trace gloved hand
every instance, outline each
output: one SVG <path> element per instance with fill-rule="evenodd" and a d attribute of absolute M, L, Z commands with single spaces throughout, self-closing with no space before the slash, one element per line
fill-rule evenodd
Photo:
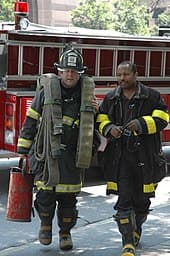
<path fill-rule="evenodd" d="M 114 127 L 113 125 L 110 131 L 110 134 L 115 138 L 120 138 L 122 134 L 123 130 L 123 127 L 122 126 L 118 126 L 114 125 Z"/>
<path fill-rule="evenodd" d="M 139 121 L 137 120 L 139 119 L 135 119 L 131 120 L 128 124 L 126 124 L 125 128 L 129 130 L 134 133 L 137 132 L 139 134 L 141 130 L 141 126 Z"/>
<path fill-rule="evenodd" d="M 92 100 L 92 106 L 94 107 L 96 114 L 98 112 L 99 108 L 99 104 L 96 97 L 94 95 L 94 98 Z"/>

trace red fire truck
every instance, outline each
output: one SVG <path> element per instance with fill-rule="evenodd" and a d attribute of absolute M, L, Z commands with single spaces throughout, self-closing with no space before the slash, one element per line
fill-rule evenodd
<path fill-rule="evenodd" d="M 41 74 L 50 72 L 55 73 L 54 62 L 58 61 L 59 55 L 66 44 L 75 44 L 80 50 L 84 58 L 84 63 L 88 68 L 87 73 L 93 76 L 96 86 L 96 95 L 100 101 L 106 92 L 116 86 L 116 70 L 117 64 L 124 60 L 130 60 L 136 63 L 138 68 L 139 78 L 143 83 L 160 91 L 167 104 L 170 112 L 170 38 L 166 37 L 139 37 L 117 34 L 107 31 L 84 30 L 71 28 L 57 28 L 42 26 L 30 23 L 27 28 L 22 29 L 22 26 L 28 25 L 28 20 L 21 15 L 21 27 L 17 28 L 16 24 L 8 29 L 6 29 L 7 23 L 0 31 L 0 150 L 0 167 L 4 164 L 3 158 L 11 159 L 12 154 L 15 154 L 18 136 L 27 110 L 31 103 L 37 84 L 37 79 Z M 162 138 L 165 152 L 168 156 L 170 137 L 170 125 L 163 132 Z"/>

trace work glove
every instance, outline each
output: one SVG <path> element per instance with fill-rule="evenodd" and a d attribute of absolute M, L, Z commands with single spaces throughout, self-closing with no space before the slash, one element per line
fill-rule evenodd
<path fill-rule="evenodd" d="M 141 134 L 142 132 L 142 128 L 138 119 L 134 119 L 132 120 L 128 123 L 125 125 L 127 126 L 123 127 L 129 130 L 135 134 Z"/>
<path fill-rule="evenodd" d="M 120 138 L 122 134 L 123 130 L 123 128 L 124 127 L 120 126 L 113 125 L 111 129 L 110 128 L 110 133 L 112 137 L 116 138 Z"/>

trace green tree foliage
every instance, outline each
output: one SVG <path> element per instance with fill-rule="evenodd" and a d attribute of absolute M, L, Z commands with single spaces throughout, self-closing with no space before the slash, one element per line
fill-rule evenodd
<path fill-rule="evenodd" d="M 158 20 L 160 20 L 158 22 L 160 26 L 168 26 L 166 27 L 170 26 L 170 9 L 167 9 L 167 10 L 163 12 L 163 13 L 158 16 Z"/>
<path fill-rule="evenodd" d="M 14 19 L 13 11 L 14 7 L 14 4 L 15 0 L 1 0 L 0 3 L 0 21 L 13 21 Z"/>
<path fill-rule="evenodd" d="M 134 35 L 149 35 L 150 33 L 149 23 L 149 19 L 150 15 L 148 14 L 146 6 L 140 5 L 138 0 L 114 0 L 114 20 L 113 18 L 114 25 L 114 29 L 118 31 L 128 33 Z"/>
<path fill-rule="evenodd" d="M 109 1 L 105 0 L 83 0 L 80 2 L 80 6 L 75 9 L 71 12 L 72 22 L 74 26 L 95 29 L 111 29 L 113 26 L 113 18 L 112 5 Z"/>
<path fill-rule="evenodd" d="M 150 15 L 148 12 L 147 7 L 139 4 L 139 0 L 81 0 L 79 7 L 72 11 L 71 15 L 72 17 L 72 22 L 74 26 L 76 26 L 97 29 L 111 29 L 122 32 L 135 35 L 149 35 L 153 31 L 151 26 L 149 28 L 149 21 Z"/>

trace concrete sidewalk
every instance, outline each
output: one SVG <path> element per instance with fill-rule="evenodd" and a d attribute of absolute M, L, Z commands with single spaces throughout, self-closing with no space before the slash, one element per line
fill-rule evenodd
<path fill-rule="evenodd" d="M 113 205 L 117 198 L 115 196 L 111 197 L 107 197 L 105 194 L 105 185 L 100 185 L 98 186 L 84 187 L 78 199 L 79 217 L 78 222 L 72 233 L 74 244 L 74 249 L 70 252 L 63 252 L 58 249 L 58 227 L 55 219 L 53 227 L 53 243 L 48 246 L 41 245 L 37 239 L 37 235 L 39 227 L 39 221 L 38 217 L 32 218 L 32 222 L 28 223 L 13 222 L 5 220 L 7 194 L 2 194 L 0 198 L 0 229 L 1 233 L 0 246 L 0 256 L 21 256 L 26 255 L 35 256 L 35 255 L 42 256 L 67 255 L 86 256 L 120 256 L 121 252 L 121 237 L 117 229 L 117 224 L 112 220 L 113 210 Z M 137 256 L 170 256 L 170 177 L 166 177 L 159 185 L 157 189 L 156 198 L 152 199 L 152 207 L 154 210 L 149 214 L 147 222 L 143 225 L 143 233 L 140 245 L 136 253 Z"/>

